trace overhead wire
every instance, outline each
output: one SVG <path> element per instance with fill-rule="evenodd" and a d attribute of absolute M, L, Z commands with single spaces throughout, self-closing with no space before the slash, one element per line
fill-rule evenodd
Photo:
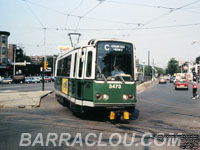
<path fill-rule="evenodd" d="M 105 0 L 99 0 L 99 3 L 90 9 L 81 16 L 79 18 L 78 22 L 76 26 L 75 31 L 76 32 L 83 17 L 84 18 L 85 17 L 95 9 L 101 4 L 103 4 L 101 3 Z"/>
<path fill-rule="evenodd" d="M 68 13 L 67 12 L 68 15 L 66 17 L 65 27 L 67 27 L 68 19 L 69 21 L 70 13 L 71 15 L 73 11 L 74 12 L 76 10 L 83 4 L 84 0 L 80 0 L 82 1 L 77 5 L 79 6 L 77 6 Z"/>
<path fill-rule="evenodd" d="M 83 31 L 102 31 L 111 30 L 109 31 L 116 30 L 131 30 L 150 29 L 155 29 L 170 28 L 179 27 L 194 26 L 199 25 L 199 23 L 178 25 L 160 26 L 148 27 L 144 27 L 147 25 L 153 22 L 158 20 L 163 17 L 171 13 L 189 6 L 199 2 L 200 0 L 197 0 L 193 2 L 187 4 L 180 7 L 174 8 L 167 7 L 161 6 L 157 6 L 141 4 L 134 4 L 139 6 L 149 7 L 160 8 L 169 9 L 170 11 L 152 19 L 142 24 L 143 23 L 133 23 L 114 21 L 108 20 L 111 22 L 119 23 L 129 25 L 129 24 L 133 24 L 138 26 L 138 28 L 134 28 L 118 29 L 78 29 L 78 27 L 82 18 L 88 19 L 99 20 L 106 20 L 104 19 L 99 19 L 95 18 L 87 17 L 86 16 L 101 4 L 104 1 L 111 2 L 114 0 L 100 0 L 100 2 L 96 5 L 90 9 L 85 13 L 81 16 L 74 15 L 69 13 L 65 13 L 61 11 L 54 9 L 26 0 L 21 0 L 24 1 L 25 1 L 28 6 L 27 2 L 28 3 L 33 4 L 44 8 L 49 9 L 63 15 L 69 16 L 78 17 L 78 22 L 75 28 L 76 29 L 58 28 L 53 28 L 57 30 L 61 30 L 78 31 L 76 30 Z M 31 11 L 34 17 L 37 19 L 41 26 L 44 31 L 44 43 L 45 45 L 46 35 L 46 30 L 54 29 L 52 28 L 46 28 L 42 23 L 35 13 L 34 13 L 32 9 L 30 8 Z M 83 2 L 83 0 L 82 0 L 78 7 L 75 8 L 78 8 Z M 72 10 L 75 11 L 75 10 L 76 9 Z M 122 35 L 125 36 L 127 35 Z"/>
<path fill-rule="evenodd" d="M 134 29 L 131 31 L 136 30 L 141 30 L 141 28 L 144 29 L 143 27 L 153 22 L 157 21 L 162 18 L 174 12 L 182 9 L 189 6 L 194 4 L 200 2 L 200 0 L 197 0 L 191 3 L 186 4 L 179 7 L 170 9 L 170 11 L 164 13 L 149 20 L 148 20 L 145 22 L 144 23 L 141 27 L 140 25 L 140 28 Z M 127 34 L 130 35 L 130 32 Z"/>
<path fill-rule="evenodd" d="M 128 22 L 124 22 L 112 20 L 95 18 L 91 17 L 87 17 L 83 15 L 81 16 L 76 15 L 72 14 L 69 13 L 71 12 L 66 13 L 59 10 L 58 10 L 48 7 L 42 5 L 34 2 L 32 2 L 28 0 L 22 0 L 20 1 L 25 1 L 30 4 L 40 7 L 45 9 L 50 10 L 61 15 L 63 15 L 67 17 L 74 17 L 79 19 L 80 17 L 86 19 L 98 21 L 105 21 L 113 23 L 116 23 L 130 25 L 128 24 L 134 25 L 143 24 L 141 23 L 136 23 L 132 22 L 134 23 Z"/>
<path fill-rule="evenodd" d="M 191 3 L 186 4 L 176 8 L 170 9 L 170 11 L 162 14 L 145 22 L 144 25 L 146 25 L 158 20 L 161 18 L 164 18 L 162 17 L 166 16 L 171 13 L 182 9 L 186 7 L 194 4 L 200 2 L 200 0 L 196 0 L 198 1 L 195 1 Z"/>
<path fill-rule="evenodd" d="M 141 27 L 133 28 L 79 28 L 80 31 L 123 31 L 130 30 L 145 29 L 163 29 L 170 28 L 183 27 L 196 26 L 200 25 L 200 22 L 196 22 L 198 23 L 185 24 L 173 25 L 160 26 L 144 27 L 144 26 L 140 28 Z M 75 31 L 75 29 L 69 28 L 54 28 L 50 27 L 48 28 L 47 26 L 46 30 L 55 30 L 60 31 L 58 30 L 63 31 L 63 30 L 70 31 Z M 40 29 L 42 28 L 37 28 Z"/>
<path fill-rule="evenodd" d="M 111 0 L 105 0 L 105 2 L 117 3 L 120 4 L 131 5 L 145 7 L 156 8 L 167 9 L 171 9 L 169 10 L 173 9 L 175 8 L 163 6 L 157 5 L 151 5 L 139 3 L 131 2 L 132 3 L 126 2 L 122 2 Z"/>
<path fill-rule="evenodd" d="M 26 5 L 32 14 L 41 26 L 44 32 L 43 33 L 44 46 L 46 43 L 46 27 L 44 25 L 37 16 L 32 9 L 28 4 L 26 1 L 27 0 L 21 0 L 24 1 Z"/>
<path fill-rule="evenodd" d="M 32 9 L 28 4 L 26 1 L 27 0 L 21 0 L 24 1 L 26 5 L 32 14 L 38 22 L 42 27 L 42 28 L 46 28 L 45 27 L 38 17 L 37 16 Z"/>

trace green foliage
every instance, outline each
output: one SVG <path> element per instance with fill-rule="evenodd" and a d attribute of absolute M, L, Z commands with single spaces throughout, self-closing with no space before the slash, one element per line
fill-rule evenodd
<path fill-rule="evenodd" d="M 148 76 L 152 75 L 152 66 L 147 67 L 149 66 L 145 66 L 145 75 L 149 75 Z M 154 67 L 157 71 L 158 75 L 165 74 L 166 74 L 166 70 L 162 68 L 158 67 Z"/>
<path fill-rule="evenodd" d="M 48 56 L 47 59 L 49 68 L 51 66 L 52 68 L 53 64 L 53 56 Z"/>
<path fill-rule="evenodd" d="M 162 75 L 166 74 L 166 70 L 162 68 L 158 67 L 155 67 L 155 69 L 156 69 L 159 76 L 162 74 Z"/>
<path fill-rule="evenodd" d="M 178 61 L 174 58 L 171 58 L 169 62 L 168 63 L 168 67 L 166 71 L 167 74 L 174 75 L 172 74 L 176 73 L 180 72 Z"/>
<path fill-rule="evenodd" d="M 199 64 L 200 60 L 200 56 L 196 57 L 196 63 Z"/>
<path fill-rule="evenodd" d="M 145 66 L 145 75 L 149 76 L 152 75 L 152 67 L 150 66 Z"/>
<path fill-rule="evenodd" d="M 16 53 L 16 62 L 22 62 L 26 61 L 27 62 L 31 62 L 31 60 L 29 56 L 26 56 L 26 55 L 21 48 L 17 50 Z"/>

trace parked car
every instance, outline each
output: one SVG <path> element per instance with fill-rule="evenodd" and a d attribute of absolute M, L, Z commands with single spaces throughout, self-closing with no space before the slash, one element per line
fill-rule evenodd
<path fill-rule="evenodd" d="M 51 82 L 52 81 L 51 78 L 52 77 L 46 76 L 44 78 L 45 83 L 46 82 Z"/>
<path fill-rule="evenodd" d="M 40 77 L 32 77 L 32 83 L 40 83 L 41 81 Z"/>
<path fill-rule="evenodd" d="M 25 77 L 25 83 L 32 83 L 32 77 Z"/>
<path fill-rule="evenodd" d="M 25 76 L 23 75 L 14 75 L 13 78 L 13 82 L 16 83 L 25 83 Z"/>
<path fill-rule="evenodd" d="M 167 82 L 167 81 L 164 77 L 160 77 L 159 82 L 159 84 L 166 84 Z"/>
<path fill-rule="evenodd" d="M 8 78 L 4 78 L 2 79 L 2 83 L 9 84 L 11 84 L 13 80 L 9 77 Z"/>
<path fill-rule="evenodd" d="M 1 83 L 3 79 L 0 75 L 0 83 Z"/>
<path fill-rule="evenodd" d="M 51 80 L 53 83 L 55 80 L 55 79 L 52 75 Z"/>
<path fill-rule="evenodd" d="M 185 80 L 180 80 L 176 82 L 175 85 L 175 90 L 180 89 L 184 89 L 188 90 L 188 88 L 189 86 L 187 81 Z"/>

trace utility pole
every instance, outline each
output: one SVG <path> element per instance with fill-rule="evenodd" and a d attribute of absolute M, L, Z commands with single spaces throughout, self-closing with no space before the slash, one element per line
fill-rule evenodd
<path fill-rule="evenodd" d="M 148 73 L 150 76 L 150 51 L 148 51 Z"/>
<path fill-rule="evenodd" d="M 143 62 L 143 81 L 144 83 L 145 71 L 145 65 L 146 61 L 144 59 Z"/>
<path fill-rule="evenodd" d="M 47 59 L 46 57 L 43 57 L 43 63 L 42 76 L 42 91 L 44 91 L 44 73 L 47 68 L 48 68 L 48 64 Z"/>
<path fill-rule="evenodd" d="M 154 70 L 155 72 L 154 64 L 154 60 L 153 58 L 152 70 L 152 81 L 154 81 Z"/>
<path fill-rule="evenodd" d="M 55 75 L 54 71 L 55 73 L 55 67 L 54 62 L 55 64 L 54 59 L 55 57 L 54 56 L 53 54 L 53 78 Z"/>
<path fill-rule="evenodd" d="M 14 53 L 13 51 L 14 55 L 14 56 L 13 60 L 14 58 L 13 63 L 14 61 L 13 66 L 13 76 L 15 76 L 15 63 L 16 59 L 15 61 L 16 57 L 16 46 L 14 46 L 13 49 Z"/>

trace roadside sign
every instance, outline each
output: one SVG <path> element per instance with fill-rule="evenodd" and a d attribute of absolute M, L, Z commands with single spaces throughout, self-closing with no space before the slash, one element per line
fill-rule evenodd
<path fill-rule="evenodd" d="M 43 67 L 40 67 L 40 71 L 42 72 L 43 71 Z"/>
<path fill-rule="evenodd" d="M 49 67 L 44 71 L 47 72 L 51 72 L 53 70 L 51 69 L 53 68 Z"/>
<path fill-rule="evenodd" d="M 70 46 L 59 46 L 58 49 L 58 53 L 61 54 L 67 52 L 70 48 Z"/>

